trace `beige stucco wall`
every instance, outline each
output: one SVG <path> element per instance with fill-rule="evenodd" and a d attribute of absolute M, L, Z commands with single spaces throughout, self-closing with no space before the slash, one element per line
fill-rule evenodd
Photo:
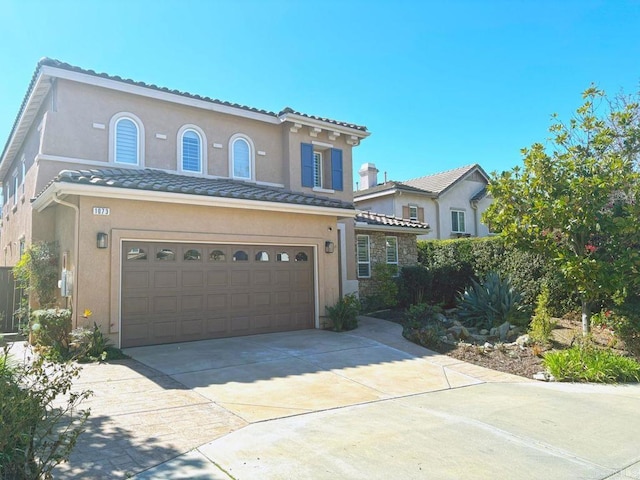
<path fill-rule="evenodd" d="M 151 240 L 171 242 L 184 242 L 295 245 L 314 246 L 316 253 L 318 325 L 322 326 L 325 306 L 334 304 L 339 296 L 338 253 L 328 254 L 324 251 L 325 241 L 334 237 L 338 226 L 335 217 L 212 207 L 179 205 L 155 202 L 131 201 L 118 199 L 82 197 L 79 202 L 79 255 L 70 254 L 77 290 L 76 315 L 73 321 L 78 324 L 95 321 L 118 345 L 120 326 L 119 297 L 121 277 L 121 242 L 125 240 Z M 68 233 L 74 230 L 73 210 L 68 207 L 52 206 L 57 212 L 57 231 L 62 250 L 72 249 L 72 238 Z M 109 233 L 109 248 L 100 250 L 96 246 L 96 236 L 99 231 Z M 110 216 L 96 216 L 92 211 L 95 206 L 110 208 Z M 89 321 L 77 316 L 89 308 L 94 314 Z"/>
<path fill-rule="evenodd" d="M 452 233 L 451 210 L 460 210 L 465 212 L 465 221 L 466 233 L 472 236 L 479 236 L 476 221 L 476 214 L 473 209 L 470 200 L 475 195 L 485 187 L 487 183 L 470 180 L 464 180 L 459 182 L 439 197 L 440 215 L 440 239 L 456 238 L 458 236 Z"/>

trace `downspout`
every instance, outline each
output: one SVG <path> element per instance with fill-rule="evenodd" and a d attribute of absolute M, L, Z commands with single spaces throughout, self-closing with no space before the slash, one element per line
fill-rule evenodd
<path fill-rule="evenodd" d="M 474 232 L 475 230 L 474 236 L 478 238 L 478 203 L 477 201 L 474 201 L 470 202 L 471 207 L 474 211 Z"/>
<path fill-rule="evenodd" d="M 77 308 L 78 284 L 79 260 L 79 207 L 71 203 L 62 200 L 58 198 L 58 192 L 55 192 L 53 196 L 53 201 L 61 205 L 69 207 L 73 209 L 75 213 L 74 249 L 75 257 L 74 256 L 75 264 L 75 271 L 72 282 L 72 304 L 71 306 L 73 314 L 75 328 L 77 328 Z"/>
<path fill-rule="evenodd" d="M 438 199 L 434 198 L 433 200 L 436 206 L 436 239 L 441 239 L 441 235 L 440 214 L 440 205 Z"/>

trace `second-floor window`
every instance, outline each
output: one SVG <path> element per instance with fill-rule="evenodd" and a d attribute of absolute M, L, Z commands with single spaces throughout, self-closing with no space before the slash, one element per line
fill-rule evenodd
<path fill-rule="evenodd" d="M 418 219 L 418 207 L 416 206 L 410 205 L 409 208 L 409 219 L 415 221 L 419 220 Z"/>
<path fill-rule="evenodd" d="M 301 171 L 302 177 L 301 182 L 303 187 L 329 189 L 343 191 L 343 157 L 342 150 L 326 146 L 322 147 L 313 144 L 301 143 Z"/>
<path fill-rule="evenodd" d="M 233 178 L 252 180 L 253 176 L 252 156 L 253 154 L 251 146 L 248 140 L 242 136 L 231 140 L 231 171 Z"/>
<path fill-rule="evenodd" d="M 181 154 L 181 167 L 183 171 L 190 172 L 202 172 L 202 142 L 199 134 L 194 130 L 186 130 L 182 135 L 182 140 L 181 145 L 182 149 Z"/>
<path fill-rule="evenodd" d="M 133 165 L 137 165 L 139 162 L 139 150 L 138 146 L 139 140 L 139 133 L 138 128 L 135 122 L 129 118 L 123 117 L 116 122 L 115 143 L 115 162 Z"/>
<path fill-rule="evenodd" d="M 18 205 L 19 185 L 20 181 L 18 172 L 16 171 L 13 176 L 13 205 Z"/>
<path fill-rule="evenodd" d="M 452 232 L 455 233 L 466 233 L 465 218 L 465 212 L 460 210 L 451 210 Z"/>

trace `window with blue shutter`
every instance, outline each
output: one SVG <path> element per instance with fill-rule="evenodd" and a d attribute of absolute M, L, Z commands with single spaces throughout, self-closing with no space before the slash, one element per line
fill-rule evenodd
<path fill-rule="evenodd" d="M 312 144 L 302 143 L 301 146 L 301 164 L 302 186 L 307 187 L 314 188 L 314 163 L 313 146 Z"/>
<path fill-rule="evenodd" d="M 182 136 L 182 170 L 192 172 L 201 172 L 202 158 L 202 149 L 201 147 L 202 143 L 199 134 L 193 130 L 186 130 Z"/>
<path fill-rule="evenodd" d="M 343 189 L 343 171 L 342 150 L 331 148 L 331 176 L 332 182 L 331 189 L 342 191 Z"/>
<path fill-rule="evenodd" d="M 137 165 L 139 160 L 138 155 L 139 147 L 138 128 L 135 122 L 128 118 L 121 118 L 116 122 L 115 143 L 115 162 L 133 165 Z"/>

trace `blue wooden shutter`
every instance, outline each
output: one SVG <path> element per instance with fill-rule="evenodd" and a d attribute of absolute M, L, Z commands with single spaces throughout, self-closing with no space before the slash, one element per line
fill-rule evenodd
<path fill-rule="evenodd" d="M 332 183 L 332 189 L 342 191 L 343 189 L 343 169 L 342 154 L 342 150 L 338 149 L 331 149 L 331 161 Z"/>
<path fill-rule="evenodd" d="M 302 186 L 305 187 L 313 187 L 314 185 L 313 144 L 301 143 L 301 164 Z"/>

